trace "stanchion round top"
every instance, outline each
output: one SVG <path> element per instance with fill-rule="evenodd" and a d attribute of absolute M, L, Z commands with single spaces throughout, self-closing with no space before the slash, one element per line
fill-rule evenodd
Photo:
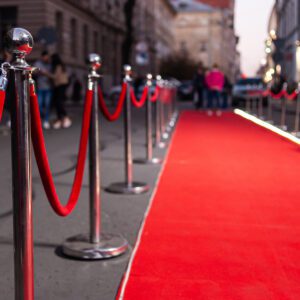
<path fill-rule="evenodd" d="M 95 53 L 91 53 L 90 55 L 89 53 L 88 60 L 87 58 L 89 64 L 90 64 L 93 69 L 99 69 L 101 67 L 102 61 L 101 56 Z"/>
<path fill-rule="evenodd" d="M 31 53 L 33 46 L 33 38 L 31 34 L 26 30 L 22 28 L 14 28 L 10 30 L 9 30 L 7 34 L 5 43 L 6 45 L 6 49 L 13 54 L 25 56 Z"/>
<path fill-rule="evenodd" d="M 147 74 L 147 80 L 152 80 L 153 77 L 152 74 Z"/>
<path fill-rule="evenodd" d="M 123 66 L 124 72 L 131 72 L 132 71 L 132 67 L 129 65 L 125 65 Z"/>

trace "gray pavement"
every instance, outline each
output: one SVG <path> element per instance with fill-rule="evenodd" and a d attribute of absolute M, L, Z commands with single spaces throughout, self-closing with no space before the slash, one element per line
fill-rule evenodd
<path fill-rule="evenodd" d="M 33 160 L 33 179 L 34 199 L 33 203 L 34 229 L 35 298 L 45 300 L 81 300 L 85 299 L 94 300 L 111 300 L 115 298 L 122 276 L 125 270 L 153 189 L 161 166 L 134 165 L 134 178 L 149 184 L 151 189 L 147 194 L 133 196 L 127 196 L 110 194 L 102 190 L 102 232 L 107 233 L 115 233 L 122 234 L 128 241 L 131 248 L 126 254 L 114 259 L 89 262 L 69 259 L 62 256 L 60 247 L 63 241 L 68 237 L 82 233 L 87 233 L 89 224 L 88 173 L 86 167 L 82 191 L 78 206 L 69 217 L 61 218 L 54 213 L 48 203 L 42 186 L 34 159 Z M 0 263 L 1 267 L 0 284 L 1 299 L 13 299 L 14 291 L 13 268 L 13 234 L 12 211 L 10 137 L 9 132 L 1 126 L 0 135 L 0 185 L 1 189 L 0 206 Z M 73 179 L 80 129 L 81 107 L 72 107 L 71 114 L 75 124 L 69 129 L 55 131 L 51 129 L 45 133 L 48 154 L 58 193 L 63 200 L 67 199 Z M 123 123 L 121 119 L 113 124 L 101 118 L 101 168 L 102 188 L 113 182 L 124 180 L 123 144 Z M 133 149 L 134 157 L 145 157 L 145 151 L 144 110 L 133 110 Z M 166 150 L 155 149 L 155 154 L 163 158 Z"/>

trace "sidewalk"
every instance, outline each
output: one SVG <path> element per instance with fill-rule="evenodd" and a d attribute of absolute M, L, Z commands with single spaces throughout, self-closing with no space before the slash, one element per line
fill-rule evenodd
<path fill-rule="evenodd" d="M 94 300 L 114 300 L 120 282 L 131 253 L 131 249 L 126 254 L 115 259 L 89 262 L 73 260 L 62 257 L 60 247 L 65 239 L 76 234 L 88 232 L 89 223 L 88 170 L 86 169 L 83 188 L 78 206 L 70 217 L 62 218 L 55 215 L 47 201 L 33 157 L 33 187 L 34 193 L 33 212 L 34 216 L 35 270 L 35 298 L 45 300 L 81 300 L 85 299 Z M 131 247 L 134 245 L 140 225 L 161 166 L 152 166 L 134 165 L 134 178 L 149 183 L 151 191 L 144 195 L 132 196 L 127 196 L 108 194 L 102 190 L 102 228 L 104 232 L 117 233 L 122 234 L 128 241 Z M 1 133 L 4 129 L 5 135 L 0 134 L 0 166 L 0 187 L 1 191 L 0 204 L 0 260 L 1 270 L 0 283 L 1 299 L 13 299 L 14 288 L 13 269 L 13 234 L 12 213 L 11 168 L 10 139 L 9 131 L 2 127 Z M 70 129 L 56 131 L 52 130 L 45 132 L 48 154 L 58 193 L 64 200 L 68 195 L 72 184 L 79 138 L 82 107 L 75 107 L 70 109 L 74 124 Z M 102 187 L 106 187 L 113 182 L 124 180 L 123 143 L 123 124 L 121 119 L 113 124 L 101 119 L 101 165 Z M 133 109 L 133 149 L 134 157 L 143 157 L 145 153 L 144 110 Z M 165 150 L 155 150 L 156 154 L 161 157 L 165 155 Z"/>

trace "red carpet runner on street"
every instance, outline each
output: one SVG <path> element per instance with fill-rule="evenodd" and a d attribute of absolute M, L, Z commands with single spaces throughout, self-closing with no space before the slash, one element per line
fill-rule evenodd
<path fill-rule="evenodd" d="M 228 113 L 219 118 L 196 112 L 184 112 L 181 116 L 174 135 L 170 151 L 148 216 L 144 227 L 139 245 L 128 276 L 124 276 L 124 280 L 119 292 L 121 299 L 128 300 L 204 299 L 217 300 L 221 299 L 236 300 L 300 299 L 300 147 L 238 116 Z"/>

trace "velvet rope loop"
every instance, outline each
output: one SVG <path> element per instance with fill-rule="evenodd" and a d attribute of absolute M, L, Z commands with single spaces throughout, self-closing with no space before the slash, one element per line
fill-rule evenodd
<path fill-rule="evenodd" d="M 5 99 L 6 95 L 6 92 L 4 90 L 0 90 L 0 121 L 2 120 L 2 116 L 3 112 Z"/>
<path fill-rule="evenodd" d="M 278 100 L 285 96 L 285 90 L 281 90 L 278 94 L 273 93 L 270 89 L 270 94 L 273 99 Z"/>
<path fill-rule="evenodd" d="M 286 91 L 285 94 L 286 99 L 291 100 L 295 100 L 297 97 L 299 93 L 299 92 L 300 91 L 296 90 L 290 94 Z"/>
<path fill-rule="evenodd" d="M 131 100 L 134 106 L 138 108 L 142 108 L 145 103 L 146 102 L 149 90 L 149 87 L 147 86 L 145 86 L 140 100 L 137 100 L 137 99 L 135 95 L 134 90 L 131 88 L 130 92 Z"/>
<path fill-rule="evenodd" d="M 87 90 L 84 109 L 80 141 L 78 154 L 76 171 L 70 195 L 66 205 L 62 205 L 60 200 L 57 194 L 51 171 L 47 155 L 43 133 L 37 96 L 35 93 L 33 84 L 30 85 L 31 117 L 31 121 L 32 141 L 35 155 L 39 171 L 45 191 L 51 206 L 56 213 L 61 216 L 66 216 L 70 214 L 77 204 L 81 189 L 86 158 L 88 140 L 93 96 L 93 90 Z"/>
<path fill-rule="evenodd" d="M 100 87 L 99 88 L 99 105 L 102 112 L 106 119 L 111 122 L 116 121 L 119 117 L 122 111 L 126 95 L 127 85 L 128 84 L 124 83 L 123 82 L 122 89 L 119 100 L 114 113 L 112 115 L 109 111 L 105 103 L 102 91 Z"/>

